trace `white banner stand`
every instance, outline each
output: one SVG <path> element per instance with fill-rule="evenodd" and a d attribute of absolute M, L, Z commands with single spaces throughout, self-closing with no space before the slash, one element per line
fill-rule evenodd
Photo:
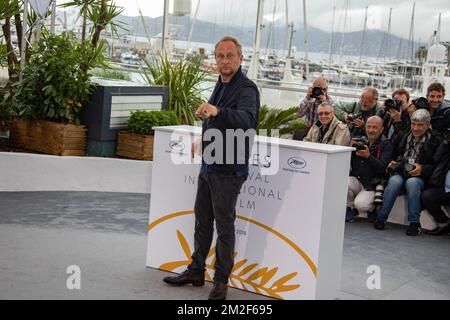
<path fill-rule="evenodd" d="M 352 148 L 257 136 L 255 141 L 250 162 L 250 174 L 243 186 L 237 203 L 235 263 L 229 282 L 229 286 L 281 299 L 335 299 L 339 296 L 340 286 L 348 175 Z M 196 183 L 201 161 L 198 156 L 195 164 L 176 164 L 180 159 L 189 160 L 192 140 L 201 133 L 201 129 L 187 126 L 155 127 L 154 159 L 152 175 L 150 213 L 148 231 L 147 266 L 178 273 L 184 270 L 189 263 L 193 251 L 194 215 L 193 211 L 197 187 Z M 215 258 L 213 247 L 207 260 L 207 280 L 211 280 L 214 274 L 213 266 Z M 216 235 L 212 241 L 214 248 Z"/>

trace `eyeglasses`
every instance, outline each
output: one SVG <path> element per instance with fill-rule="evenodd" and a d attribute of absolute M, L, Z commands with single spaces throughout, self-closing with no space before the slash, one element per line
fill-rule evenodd
<path fill-rule="evenodd" d="M 331 114 L 333 112 L 320 112 L 319 111 L 318 116 L 327 116 Z"/>

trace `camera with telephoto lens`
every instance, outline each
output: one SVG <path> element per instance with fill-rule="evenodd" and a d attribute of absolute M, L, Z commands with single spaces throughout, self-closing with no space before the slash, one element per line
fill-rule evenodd
<path fill-rule="evenodd" d="M 316 98 L 321 95 L 324 95 L 325 93 L 321 86 L 316 86 L 312 88 L 311 98 Z"/>
<path fill-rule="evenodd" d="M 429 105 L 430 106 L 428 101 L 427 98 L 423 97 L 419 97 L 419 98 L 412 100 L 411 102 L 415 107 L 417 110 L 422 109 L 429 109 Z"/>
<path fill-rule="evenodd" d="M 399 111 L 401 110 L 402 102 L 402 101 L 395 99 L 386 99 L 384 103 L 384 104 L 386 111 L 392 110 Z"/>
<path fill-rule="evenodd" d="M 355 137 L 354 139 L 355 143 L 351 146 L 353 147 L 357 150 L 355 151 L 363 150 L 366 148 L 364 147 L 369 145 L 369 143 L 368 138 L 365 136 L 361 136 L 359 137 Z"/>
<path fill-rule="evenodd" d="M 386 183 L 386 179 L 377 177 L 372 180 L 372 185 L 374 188 L 375 192 L 374 197 L 374 201 L 373 201 L 375 205 L 381 205 L 383 202 L 384 192 L 384 188 Z"/>

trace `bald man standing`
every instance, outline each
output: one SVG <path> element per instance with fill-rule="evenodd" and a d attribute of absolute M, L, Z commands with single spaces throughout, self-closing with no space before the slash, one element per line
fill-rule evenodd
<path fill-rule="evenodd" d="M 308 87 L 307 93 L 305 98 L 301 102 L 299 108 L 299 117 L 305 117 L 305 121 L 306 125 L 305 129 L 294 133 L 294 140 L 303 140 L 306 136 L 309 130 L 318 120 L 318 115 L 317 111 L 318 107 L 321 103 L 326 102 L 333 107 L 334 103 L 332 98 L 327 94 L 328 86 L 326 79 L 322 77 L 317 77 L 313 82 L 312 86 Z"/>

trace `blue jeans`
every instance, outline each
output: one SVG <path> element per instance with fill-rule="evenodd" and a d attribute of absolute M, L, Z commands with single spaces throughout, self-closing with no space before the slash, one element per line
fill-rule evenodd
<path fill-rule="evenodd" d="M 408 221 L 411 223 L 420 223 L 421 202 L 420 201 L 421 193 L 424 187 L 424 181 L 418 177 L 405 178 L 400 175 L 394 175 L 389 180 L 384 192 L 384 196 L 383 203 L 378 212 L 378 220 L 386 221 L 394 205 L 396 198 L 406 190 L 408 213 Z"/>

